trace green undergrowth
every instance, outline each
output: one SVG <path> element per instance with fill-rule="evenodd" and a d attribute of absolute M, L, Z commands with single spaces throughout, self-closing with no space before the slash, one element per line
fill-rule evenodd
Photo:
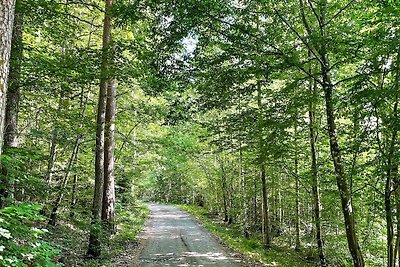
<path fill-rule="evenodd" d="M 56 227 L 49 228 L 49 233 L 46 239 L 51 240 L 52 246 L 61 251 L 56 261 L 61 266 L 82 266 L 87 267 L 110 266 L 116 266 L 117 258 L 127 250 L 132 249 L 137 245 L 136 240 L 138 234 L 144 226 L 148 213 L 148 208 L 142 205 L 121 207 L 117 208 L 117 233 L 109 238 L 103 236 L 102 241 L 102 253 L 100 259 L 90 259 L 86 258 L 86 253 L 88 242 L 89 231 L 87 222 L 76 220 L 67 223 L 60 221 Z"/>
<path fill-rule="evenodd" d="M 265 266 L 288 267 L 308 267 L 315 266 L 315 263 L 307 262 L 304 258 L 306 257 L 300 252 L 296 252 L 292 249 L 274 246 L 268 249 L 264 248 L 261 241 L 255 238 L 244 238 L 241 229 L 236 225 L 230 226 L 223 222 L 214 219 L 208 216 L 208 211 L 201 207 L 196 206 L 180 205 L 179 207 L 197 218 L 205 228 L 223 240 L 227 245 L 254 260 L 262 262 Z"/>

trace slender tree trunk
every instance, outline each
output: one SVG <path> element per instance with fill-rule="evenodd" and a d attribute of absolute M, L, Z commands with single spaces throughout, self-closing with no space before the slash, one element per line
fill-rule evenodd
<path fill-rule="evenodd" d="M 49 156 L 47 164 L 47 166 L 46 181 L 48 185 L 51 185 L 52 181 L 53 171 L 57 156 L 57 152 L 58 132 L 58 128 L 57 123 L 55 120 L 53 123 L 52 137 L 51 135 L 50 145 Z M 61 110 L 63 106 L 64 92 L 61 92 L 59 98 L 57 109 L 58 114 Z"/>
<path fill-rule="evenodd" d="M 52 137 L 50 143 L 50 149 L 48 163 L 47 165 L 46 182 L 50 185 L 52 181 L 53 170 L 55 161 L 56 161 L 57 149 L 57 130 L 58 129 L 54 128 L 52 133 Z"/>
<path fill-rule="evenodd" d="M 15 0 L 0 0 L 0 155 L 1 157 L 4 132 L 4 126 L 6 114 L 6 98 L 8 86 L 9 72 L 9 68 L 11 52 L 11 46 L 13 34 L 13 25 L 15 10 Z M 8 196 L 8 179 L 3 174 L 1 178 L 0 191 L 0 208 L 4 206 L 5 202 L 4 201 Z"/>
<path fill-rule="evenodd" d="M 94 193 L 92 211 L 92 227 L 90 233 L 88 249 L 87 253 L 88 257 L 98 258 L 101 254 L 100 231 L 98 226 L 101 218 L 103 198 L 104 172 L 104 136 L 105 124 L 107 85 L 109 80 L 108 75 L 110 62 L 109 55 L 109 51 L 111 40 L 111 18 L 108 13 L 112 6 L 113 0 L 106 0 L 105 5 L 105 13 L 103 29 L 103 47 L 101 69 L 100 86 L 97 113 L 96 138 L 95 167 L 95 178 Z"/>
<path fill-rule="evenodd" d="M 386 170 L 385 195 L 384 201 L 385 205 L 386 222 L 387 226 L 387 267 L 395 267 L 395 259 L 396 251 L 394 242 L 395 238 L 393 216 L 392 193 L 393 182 L 397 180 L 393 178 L 393 171 L 397 166 L 397 162 L 394 162 L 395 147 L 397 142 L 398 128 L 394 125 L 390 139 L 389 150 L 387 155 Z M 393 118 L 398 118 L 398 97 L 396 94 L 396 99 L 393 110 Z M 395 84 L 395 89 L 399 89 L 399 74 L 397 69 Z M 400 59 L 400 53 L 397 56 L 397 67 L 399 67 Z M 383 87 L 383 78 L 381 83 Z"/>
<path fill-rule="evenodd" d="M 327 266 L 323 248 L 322 232 L 321 219 L 321 205 L 319 183 L 317 161 L 316 144 L 316 140 L 315 115 L 315 108 L 314 104 L 316 93 L 315 86 L 316 88 L 316 82 L 310 79 L 309 89 L 311 93 L 311 100 L 309 106 L 309 122 L 310 142 L 311 160 L 312 190 L 313 195 L 314 215 L 315 224 L 316 236 L 318 251 L 321 267 L 325 267 Z"/>
<path fill-rule="evenodd" d="M 396 254 L 398 257 L 398 267 L 400 267 L 400 180 L 398 170 L 399 163 L 400 162 L 396 161 L 391 165 L 393 165 L 392 176 L 393 174 L 393 179 L 395 182 L 395 188 L 396 186 L 395 193 L 396 211 L 397 227 L 396 239 L 395 256 L 395 264 L 396 262 Z M 399 92 L 400 78 L 400 53 L 397 53 L 396 72 L 395 89 L 397 93 Z M 398 105 L 398 93 L 396 96 L 396 102 Z M 396 113 L 396 117 L 397 119 L 397 115 Z"/>
<path fill-rule="evenodd" d="M 337 136 L 335 111 L 333 97 L 333 83 L 332 85 L 329 69 L 330 69 L 326 45 L 326 32 L 325 25 L 326 18 L 327 0 L 323 0 L 320 4 L 321 15 L 320 13 L 321 26 L 320 30 L 321 34 L 321 45 L 319 50 L 321 66 L 322 81 L 322 85 L 325 97 L 325 102 L 327 125 L 330 142 L 330 148 L 336 175 L 338 189 L 340 194 L 341 201 L 346 230 L 346 234 L 348 245 L 353 261 L 355 267 L 361 267 L 365 266 L 363 257 L 357 236 L 355 224 L 355 219 L 351 196 L 348 186 L 348 182 L 346 178 L 342 157 L 342 153 Z"/>
<path fill-rule="evenodd" d="M 387 232 L 387 267 L 395 267 L 395 252 L 394 241 L 395 237 L 394 232 L 394 228 L 392 206 L 391 200 L 392 196 L 392 187 L 393 181 L 392 179 L 393 163 L 394 145 L 396 141 L 397 130 L 393 130 L 392 138 L 390 146 L 390 149 L 387 161 L 386 170 L 385 194 L 385 208 Z M 398 102 L 396 102 L 395 107 L 396 112 L 397 110 Z"/>
<path fill-rule="evenodd" d="M 78 179 L 78 175 L 76 174 L 74 174 L 72 190 L 71 198 L 70 209 L 70 216 L 69 216 L 71 220 L 74 218 L 75 214 L 76 196 L 77 188 Z"/>
<path fill-rule="evenodd" d="M 60 192 L 53 205 L 53 207 L 50 215 L 50 219 L 48 224 L 53 226 L 56 224 L 58 211 L 60 205 L 64 196 L 66 187 L 68 183 L 69 178 L 73 164 L 76 161 L 79 150 L 79 148 L 81 140 L 81 135 L 79 135 L 76 139 L 73 150 L 72 154 L 68 162 L 66 171 L 63 178 L 60 190 Z"/>
<path fill-rule="evenodd" d="M 396 184 L 395 194 L 396 212 L 396 221 L 397 225 L 396 234 L 396 239 L 394 253 L 394 257 L 395 267 L 397 261 L 397 266 L 400 267 L 400 180 L 398 174 L 398 163 L 393 164 L 393 168 L 392 172 L 394 180 Z"/>
<path fill-rule="evenodd" d="M 257 210 L 258 205 L 257 200 L 258 187 L 257 189 L 258 180 L 258 176 L 256 180 L 256 175 L 254 178 L 254 184 L 253 201 L 253 222 L 252 227 L 253 225 L 254 230 L 257 229 L 258 216 L 257 212 L 258 208 Z"/>
<path fill-rule="evenodd" d="M 103 201 L 102 210 L 102 220 L 107 226 L 109 230 L 112 234 L 116 232 L 115 221 L 115 190 L 114 167 L 114 150 L 115 146 L 114 143 L 115 139 L 114 137 L 115 127 L 116 105 L 116 81 L 117 80 L 113 79 L 109 81 L 107 93 L 106 118 L 105 129 L 105 142 L 104 149 L 105 153 L 104 158 L 104 167 L 105 171 L 104 176 Z"/>
<path fill-rule="evenodd" d="M 361 267 L 365 266 L 364 261 L 359 244 L 356 232 L 355 223 L 355 219 L 353 211 L 351 196 L 348 187 L 348 183 L 346 179 L 342 158 L 341 154 L 342 154 L 337 137 L 332 93 L 333 89 L 331 84 L 328 80 L 328 76 L 325 73 L 324 77 L 324 88 L 326 105 L 327 121 L 328 131 L 330 139 L 330 145 L 331 153 L 334 165 L 338 188 L 340 195 L 346 230 L 347 239 L 350 252 L 353 258 L 353 262 L 356 267 Z M 322 72 L 326 73 L 325 66 Z"/>
<path fill-rule="evenodd" d="M 227 190 L 227 184 L 226 177 L 223 160 L 221 158 L 220 160 L 220 164 L 221 176 L 222 184 L 223 202 L 224 218 L 224 222 L 228 222 L 229 221 L 228 210 Z"/>
<path fill-rule="evenodd" d="M 260 163 L 260 175 L 262 188 L 262 192 L 263 224 L 262 230 L 263 234 L 263 242 L 265 247 L 268 248 L 271 246 L 270 229 L 269 217 L 268 196 L 266 176 L 265 166 L 264 159 L 264 153 L 263 148 L 264 148 L 262 135 L 263 129 L 262 106 L 262 100 L 261 85 L 259 81 L 257 84 L 257 102 L 259 111 L 258 112 L 258 120 L 259 142 L 259 147 L 260 153 L 259 157 Z"/>
<path fill-rule="evenodd" d="M 295 176 L 296 196 L 296 220 L 295 225 L 296 231 L 296 235 L 295 250 L 299 250 L 301 249 L 300 232 L 300 200 L 299 191 L 300 189 L 298 171 L 298 161 L 297 152 L 296 150 L 295 163 Z"/>
<path fill-rule="evenodd" d="M 268 200 L 267 188 L 265 167 L 264 163 L 261 163 L 260 168 L 260 175 L 262 186 L 262 195 L 263 221 L 263 225 L 262 229 L 263 235 L 263 241 L 265 248 L 269 248 L 271 246 L 270 229 L 269 217 Z"/>

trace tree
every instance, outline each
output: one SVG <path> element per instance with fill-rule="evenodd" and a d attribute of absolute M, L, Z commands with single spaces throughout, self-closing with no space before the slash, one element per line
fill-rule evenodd
<path fill-rule="evenodd" d="M 2 0 L 0 3 L 1 4 L 0 11 L 0 52 L 0 155 L 1 155 L 3 146 L 2 146 L 4 135 L 4 125 L 6 118 L 6 102 L 8 85 L 9 73 L 9 68 L 11 52 L 11 48 L 14 17 L 15 11 L 15 0 Z M 4 200 L 7 196 L 7 188 L 0 188 L 0 207 L 4 206 Z M 4 176 L 2 179 L 2 187 L 6 186 L 8 182 Z"/>
<path fill-rule="evenodd" d="M 92 213 L 92 226 L 94 227 L 91 232 L 89 240 L 89 247 L 87 253 L 90 257 L 99 257 L 101 252 L 101 248 L 98 224 L 100 223 L 100 219 L 109 220 L 111 213 L 103 215 L 103 210 L 107 211 L 108 207 L 104 207 L 104 202 L 107 201 L 105 205 L 113 205 L 108 199 L 104 200 L 104 193 L 109 197 L 111 192 L 107 192 L 114 189 L 109 187 L 113 185 L 109 179 L 105 184 L 104 174 L 105 163 L 104 161 L 105 153 L 110 153 L 105 151 L 105 132 L 107 101 L 108 88 L 112 86 L 110 77 L 110 71 L 111 31 L 112 29 L 110 12 L 114 1 L 108 0 L 105 3 L 103 34 L 102 56 L 101 67 L 100 86 L 97 110 L 96 139 L 95 170 L 95 178 L 94 193 Z M 112 170 L 107 170 L 107 175 L 112 175 Z M 116 90 L 111 87 L 110 91 Z M 111 125 L 108 125 L 109 129 L 111 129 Z"/>

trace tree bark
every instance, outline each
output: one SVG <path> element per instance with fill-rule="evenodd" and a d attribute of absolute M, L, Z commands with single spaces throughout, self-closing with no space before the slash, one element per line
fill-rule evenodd
<path fill-rule="evenodd" d="M 9 68 L 11 52 L 11 46 L 13 34 L 13 25 L 15 10 L 15 0 L 0 0 L 0 155 L 1 157 L 4 132 L 4 126 L 6 114 L 6 97 L 8 86 L 9 72 Z M 4 200 L 8 197 L 7 190 L 8 181 L 6 177 L 2 176 L 1 180 L 0 193 L 0 209 L 4 204 Z"/>
<path fill-rule="evenodd" d="M 17 137 L 18 137 L 17 125 L 19 108 L 20 90 L 20 77 L 21 63 L 23 55 L 22 38 L 22 26 L 23 22 L 22 13 L 15 11 L 12 38 L 12 45 L 8 79 L 9 87 L 6 94 L 5 127 L 4 140 L 4 153 L 12 154 L 8 152 L 10 149 L 18 147 Z M 14 187 L 15 191 L 15 183 L 13 186 L 8 180 L 8 171 L 7 167 L 3 165 L 2 167 L 2 184 L 5 188 L 0 189 L 0 199 L 0 207 L 4 206 L 3 197 L 7 198 L 10 193 L 10 188 Z"/>
<path fill-rule="evenodd" d="M 17 11 L 15 14 L 13 30 L 11 59 L 10 63 L 9 82 L 9 87 L 7 93 L 6 113 L 4 143 L 4 148 L 14 148 L 18 147 L 18 128 L 17 130 L 18 123 L 18 119 L 20 96 L 20 77 L 21 67 L 23 56 L 22 30 L 23 24 L 23 14 Z"/>
<path fill-rule="evenodd" d="M 107 96 L 106 115 L 105 131 L 104 160 L 104 167 L 105 171 L 104 176 L 103 201 L 102 210 L 102 219 L 105 224 L 110 232 L 112 234 L 116 232 L 115 221 L 115 189 L 114 166 L 114 150 L 115 146 L 114 143 L 115 139 L 114 136 L 115 128 L 116 106 L 116 79 L 111 79 L 108 84 Z"/>
<path fill-rule="evenodd" d="M 9 71 L 11 51 L 11 47 L 13 34 L 13 26 L 15 10 L 15 0 L 1 0 L 0 3 L 0 144 L 3 144 L 4 130 L 5 116 L 6 100 L 6 96 L 8 87 Z M 2 146 L 0 146 L 0 156 L 2 151 Z"/>

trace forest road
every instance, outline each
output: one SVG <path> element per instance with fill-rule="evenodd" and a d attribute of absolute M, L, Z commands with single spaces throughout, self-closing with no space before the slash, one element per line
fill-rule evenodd
<path fill-rule="evenodd" d="M 137 266 L 143 267 L 158 266 L 213 266 L 226 267 L 224 266 L 235 267 L 244 266 L 240 257 L 222 246 L 213 236 L 195 222 L 192 216 L 176 207 L 167 205 L 149 204 L 150 212 L 149 220 L 142 236 L 142 248 L 137 261 Z"/>

